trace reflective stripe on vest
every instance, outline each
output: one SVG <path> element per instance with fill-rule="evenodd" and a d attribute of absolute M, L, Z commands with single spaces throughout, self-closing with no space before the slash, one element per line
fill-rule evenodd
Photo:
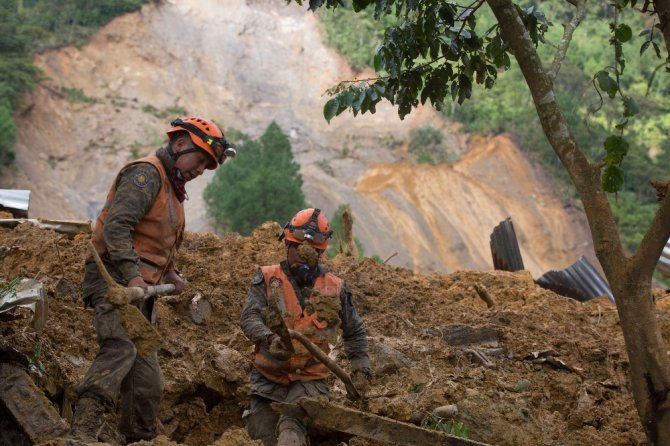
<path fill-rule="evenodd" d="M 133 246 L 140 259 L 139 267 L 142 278 L 148 283 L 155 284 L 159 282 L 174 254 L 183 235 L 185 223 L 183 204 L 177 199 L 162 163 L 156 155 L 150 155 L 127 164 L 124 168 L 136 163 L 149 163 L 156 167 L 161 179 L 161 190 L 155 199 L 151 207 L 134 229 L 133 236 Z M 116 187 L 119 177 L 118 174 L 108 193 L 104 207 L 97 219 L 92 236 L 92 242 L 101 256 L 105 254 L 107 250 L 103 236 L 104 221 L 116 194 Z"/>
<path fill-rule="evenodd" d="M 284 321 L 288 328 L 305 334 L 313 343 L 327 354 L 331 351 L 325 335 L 328 324 L 324 321 L 319 321 L 317 313 L 308 314 L 302 309 L 289 279 L 282 270 L 280 265 L 273 265 L 261 267 L 266 286 L 266 295 L 268 299 L 277 298 L 284 302 L 279 302 L 279 306 L 284 312 Z M 259 343 L 252 355 L 253 366 L 268 379 L 274 382 L 285 385 L 292 381 L 307 381 L 326 378 L 329 374 L 328 369 L 317 359 L 297 340 L 292 340 L 295 353 L 288 361 L 281 361 L 275 358 Z M 342 285 L 342 280 L 330 273 L 317 277 L 313 288 L 323 295 L 340 296 Z M 281 284 L 280 287 L 274 287 L 274 293 L 272 285 Z"/>

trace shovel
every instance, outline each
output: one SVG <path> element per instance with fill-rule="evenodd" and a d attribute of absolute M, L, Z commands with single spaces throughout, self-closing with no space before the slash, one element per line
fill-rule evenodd
<path fill-rule="evenodd" d="M 332 360 L 324 352 L 301 333 L 290 329 L 285 324 L 278 303 L 277 291 L 273 289 L 273 296 L 269 300 L 269 304 L 271 308 L 269 324 L 271 329 L 279 335 L 283 344 L 293 352 L 292 342 L 289 339 L 295 339 L 302 343 L 308 351 L 331 371 L 345 384 L 345 388 L 349 397 L 358 401 L 363 397 L 354 384 L 350 376 Z"/>
<path fill-rule="evenodd" d="M 146 291 L 140 287 L 124 287 L 120 285 L 110 276 L 101 260 L 99 255 L 93 244 L 89 240 L 89 248 L 94 258 L 96 264 L 108 287 L 108 292 L 107 299 L 115 305 L 130 304 L 145 300 L 152 296 L 163 294 L 169 294 L 175 291 L 175 285 L 171 284 L 164 284 L 148 286 Z"/>
<path fill-rule="evenodd" d="M 146 292 L 140 287 L 124 287 L 118 284 L 108 273 L 93 244 L 89 240 L 89 247 L 100 273 L 108 286 L 107 298 L 109 302 L 115 305 L 119 310 L 122 324 L 128 337 L 132 340 L 141 356 L 147 357 L 159 349 L 163 341 L 161 336 L 156 329 L 144 316 L 136 306 L 131 304 L 157 294 L 165 294 L 175 291 L 175 286 L 171 284 L 149 286 Z"/>

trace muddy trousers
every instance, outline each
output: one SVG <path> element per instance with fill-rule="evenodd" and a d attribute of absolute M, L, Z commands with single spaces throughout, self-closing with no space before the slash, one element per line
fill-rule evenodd
<path fill-rule="evenodd" d="M 264 446 L 308 446 L 309 444 L 306 427 L 302 421 L 284 416 L 273 411 L 270 405 L 273 401 L 253 395 L 250 398 L 250 414 L 246 420 L 246 429 L 252 439 L 262 440 Z"/>
<path fill-rule="evenodd" d="M 303 397 L 326 397 L 329 392 L 329 387 L 325 380 L 317 380 L 305 382 L 296 381 L 286 385 L 277 384 L 269 380 L 253 368 L 250 377 L 251 390 L 250 395 L 250 406 L 244 417 L 247 431 L 252 439 L 260 439 L 264 446 L 304 446 L 309 445 L 308 428 L 304 420 L 285 416 L 273 411 L 270 405 L 274 402 L 285 402 L 292 403 Z"/>
<path fill-rule="evenodd" d="M 139 355 L 134 344 L 128 337 L 122 325 L 119 312 L 114 305 L 105 300 L 106 286 L 97 286 L 89 282 L 89 291 L 91 285 L 95 292 L 91 299 L 95 314 L 94 321 L 100 349 L 82 382 L 75 387 L 80 399 L 90 398 L 98 400 L 109 409 L 120 404 L 121 413 L 120 432 L 128 439 L 149 439 L 155 437 L 156 420 L 160 401 L 164 387 L 163 377 L 158 362 L 156 352 L 146 358 Z"/>

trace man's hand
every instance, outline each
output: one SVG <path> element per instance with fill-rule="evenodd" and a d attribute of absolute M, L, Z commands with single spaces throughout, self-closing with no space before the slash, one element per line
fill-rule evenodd
<path fill-rule="evenodd" d="M 268 350 L 273 357 L 280 360 L 285 361 L 289 359 L 293 355 L 290 351 L 284 344 L 281 339 L 278 335 L 273 334 L 269 341 L 269 346 Z"/>
<path fill-rule="evenodd" d="M 146 292 L 147 289 L 149 285 L 145 282 L 141 276 L 136 276 L 129 281 L 127 287 L 137 287 L 141 288 Z"/>
<path fill-rule="evenodd" d="M 369 388 L 370 382 L 372 381 L 374 374 L 370 368 L 364 367 L 366 368 L 352 370 L 351 379 L 353 383 L 356 388 L 362 395 L 366 394 Z"/>
<path fill-rule="evenodd" d="M 174 270 L 169 270 L 165 275 L 162 282 L 169 284 L 173 284 L 175 287 L 175 291 L 171 294 L 180 294 L 184 291 L 186 284 L 182 277 Z"/>

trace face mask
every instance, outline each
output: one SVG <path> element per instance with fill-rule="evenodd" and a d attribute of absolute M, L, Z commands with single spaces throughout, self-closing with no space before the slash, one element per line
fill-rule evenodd
<path fill-rule="evenodd" d="M 311 285 L 316 277 L 317 271 L 317 266 L 310 267 L 308 264 L 296 264 L 290 266 L 290 270 L 291 274 L 297 283 L 302 286 L 307 285 Z"/>

